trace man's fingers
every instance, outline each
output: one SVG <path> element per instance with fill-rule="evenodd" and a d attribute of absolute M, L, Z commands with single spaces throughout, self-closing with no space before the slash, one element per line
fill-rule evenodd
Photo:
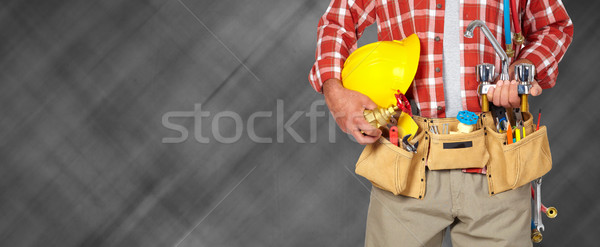
<path fill-rule="evenodd" d="M 381 130 L 374 127 L 365 120 L 363 114 L 360 112 L 355 112 L 351 117 L 347 117 L 342 120 L 343 124 L 337 123 L 345 132 L 354 135 L 358 142 L 359 139 L 356 135 L 356 133 L 360 133 L 362 135 L 367 135 L 375 138 L 376 139 L 381 136 Z M 362 141 L 365 138 L 360 138 Z"/>
<path fill-rule="evenodd" d="M 381 130 L 377 129 L 362 130 L 361 128 L 362 133 L 363 133 L 368 136 L 379 138 L 381 134 Z"/>
<path fill-rule="evenodd" d="M 373 143 L 378 140 L 378 137 L 375 137 L 362 134 L 360 130 L 356 130 L 352 132 L 352 134 L 353 136 L 359 144 L 364 145 L 368 144 Z"/>
<path fill-rule="evenodd" d="M 380 137 L 382 132 L 378 129 L 374 127 L 365 121 L 363 121 L 357 125 L 358 129 L 362 131 L 364 134 L 369 136 L 378 138 Z"/>
<path fill-rule="evenodd" d="M 532 80 L 532 87 L 530 91 L 531 95 L 534 96 L 538 96 L 542 93 L 542 89 L 538 82 L 534 80 L 533 82 Z"/>
<path fill-rule="evenodd" d="M 504 81 L 502 86 L 502 90 L 500 96 L 500 106 L 507 107 L 509 107 L 509 94 L 510 82 L 508 81 Z"/>
<path fill-rule="evenodd" d="M 382 133 L 381 130 L 378 129 L 369 124 L 368 122 L 363 119 L 355 119 L 354 124 L 356 131 L 352 133 L 355 138 L 359 143 L 363 145 L 372 143 L 379 139 Z"/>
<path fill-rule="evenodd" d="M 492 102 L 494 98 L 495 87 L 491 87 L 488 89 L 487 96 L 488 101 Z"/>
<path fill-rule="evenodd" d="M 496 85 L 493 96 L 493 104 L 497 106 L 501 106 L 501 102 L 500 100 L 502 91 L 502 87 L 504 83 L 504 81 L 500 80 L 496 83 Z"/>
<path fill-rule="evenodd" d="M 515 108 L 519 107 L 520 103 L 520 98 L 518 94 L 518 85 L 516 81 L 514 80 L 512 81 L 511 82 L 509 88 L 509 94 L 508 92 L 509 97 L 508 102 L 509 100 L 509 106 L 513 108 Z"/>

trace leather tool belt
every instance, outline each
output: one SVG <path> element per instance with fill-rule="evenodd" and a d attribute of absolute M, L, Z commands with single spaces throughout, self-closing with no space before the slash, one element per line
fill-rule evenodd
<path fill-rule="evenodd" d="M 371 181 L 374 186 L 397 195 L 401 195 L 421 199 L 425 196 L 426 184 L 426 166 L 431 170 L 478 168 L 487 167 L 488 190 L 490 195 L 496 194 L 522 186 L 547 173 L 552 168 L 552 160 L 545 126 L 541 126 L 536 132 L 531 113 L 523 112 L 524 128 L 527 135 L 517 143 L 507 144 L 506 135 L 497 131 L 490 113 L 486 112 L 481 114 L 474 131 L 470 133 L 446 134 L 435 134 L 428 131 L 434 125 L 441 129 L 444 124 L 448 124 L 450 130 L 455 130 L 458 123 L 457 118 L 426 118 L 413 116 L 420 129 L 410 143 L 419 142 L 416 153 L 409 152 L 402 148 L 394 145 L 383 137 L 376 142 L 365 147 L 356 164 L 355 172 Z"/>

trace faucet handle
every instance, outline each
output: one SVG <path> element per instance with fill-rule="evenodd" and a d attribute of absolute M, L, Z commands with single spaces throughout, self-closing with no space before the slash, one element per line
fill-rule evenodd
<path fill-rule="evenodd" d="M 521 94 L 530 94 L 530 90 L 532 86 L 531 82 L 535 80 L 535 66 L 531 64 L 526 63 L 523 63 L 515 65 L 514 70 L 514 78 L 519 82 L 518 89 L 518 93 Z"/>
<path fill-rule="evenodd" d="M 495 77 L 495 66 L 492 64 L 486 63 L 482 63 L 484 64 L 479 64 L 476 66 L 476 70 L 477 76 L 476 75 L 477 82 L 484 83 L 490 83 L 494 81 Z"/>
<path fill-rule="evenodd" d="M 491 84 L 494 81 L 495 77 L 495 66 L 492 64 L 484 63 L 476 66 L 476 80 L 481 83 L 478 87 L 478 93 L 479 95 L 483 95 L 487 94 L 487 93 L 491 87 L 495 87 L 495 85 Z"/>
<path fill-rule="evenodd" d="M 515 65 L 514 71 L 515 79 L 519 82 L 524 82 L 528 84 L 532 82 L 534 80 L 535 74 L 535 69 L 534 65 L 526 63 L 520 63 L 522 64 Z"/>

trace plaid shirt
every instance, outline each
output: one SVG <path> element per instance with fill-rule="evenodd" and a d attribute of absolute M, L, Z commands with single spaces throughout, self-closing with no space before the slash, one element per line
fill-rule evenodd
<path fill-rule="evenodd" d="M 341 72 L 344 61 L 352 51 L 356 49 L 356 43 L 366 27 L 377 22 L 378 40 L 400 40 L 415 32 L 419 36 L 421 43 L 421 52 L 419 64 L 415 79 L 407 93 L 409 98 L 413 98 L 419 107 L 421 117 L 445 117 L 445 105 L 442 74 L 443 54 L 444 0 L 401 1 L 385 0 L 332 0 L 326 12 L 320 20 L 318 26 L 318 38 L 316 54 L 316 61 L 309 74 L 309 81 L 316 91 L 321 92 L 323 82 L 331 78 L 341 79 Z M 555 85 L 558 72 L 558 64 L 572 40 L 573 24 L 560 0 L 515 0 L 525 41 L 523 45 L 515 47 L 515 57 L 510 59 L 509 63 L 521 58 L 525 58 L 533 62 L 537 70 L 536 78 L 543 89 L 550 88 Z M 491 45 L 480 31 L 476 30 L 474 38 L 466 38 L 460 35 L 461 65 L 461 92 L 463 109 L 475 112 L 481 112 L 477 91 L 478 84 L 475 77 L 475 65 L 482 63 L 495 64 L 498 74 L 501 66 L 499 58 Z M 486 0 L 484 5 L 475 0 L 460 0 L 460 27 L 463 33 L 470 22 L 479 19 L 484 21 L 504 48 L 503 25 L 503 2 L 499 0 Z"/>

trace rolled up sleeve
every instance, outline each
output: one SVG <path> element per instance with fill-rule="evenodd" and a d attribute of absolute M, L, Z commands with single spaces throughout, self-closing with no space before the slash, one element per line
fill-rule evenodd
<path fill-rule="evenodd" d="M 558 64 L 564 55 L 573 38 L 573 24 L 564 6 L 560 0 L 540 0 L 538 1 L 530 1 L 523 14 L 523 33 L 525 37 L 525 44 L 519 57 L 527 59 L 533 62 L 536 67 L 537 72 L 536 79 L 543 89 L 554 87 L 558 74 Z"/>
<path fill-rule="evenodd" d="M 322 92 L 322 86 L 324 81 L 332 78 L 341 79 L 341 72 L 344 62 L 349 55 L 356 47 L 357 42 L 366 27 L 374 23 L 375 19 L 375 1 L 360 0 L 356 1 L 348 0 L 332 0 L 324 15 L 319 20 L 317 32 L 317 47 L 315 57 L 316 60 L 309 74 L 309 81 L 312 87 L 318 92 Z"/>

